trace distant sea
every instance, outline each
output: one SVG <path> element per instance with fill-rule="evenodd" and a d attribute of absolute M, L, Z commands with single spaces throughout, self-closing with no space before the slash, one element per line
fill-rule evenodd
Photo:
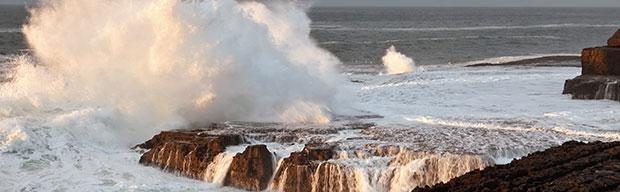
<path fill-rule="evenodd" d="M 346 64 L 378 64 L 383 52 L 393 44 L 399 51 L 414 58 L 418 65 L 458 63 L 505 56 L 519 56 L 541 54 L 578 53 L 585 47 L 603 45 L 609 36 L 620 27 L 620 9 L 616 8 L 313 8 L 309 14 L 313 21 L 313 29 L 312 36 L 316 38 L 320 45 L 335 54 Z"/>
<path fill-rule="evenodd" d="M 607 37 L 620 27 L 620 9 L 616 8 L 354 8 L 322 8 L 310 8 L 309 15 L 312 20 L 312 35 L 321 46 L 338 56 L 343 63 L 350 65 L 372 65 L 381 64 L 380 59 L 388 47 L 393 45 L 401 52 L 413 58 L 417 65 L 426 65 L 460 63 L 506 56 L 521 56 L 545 54 L 578 54 L 582 48 L 605 44 Z M 20 32 L 21 25 L 26 21 L 28 15 L 24 6 L 0 5 L 0 55 L 14 54 L 27 47 Z"/>

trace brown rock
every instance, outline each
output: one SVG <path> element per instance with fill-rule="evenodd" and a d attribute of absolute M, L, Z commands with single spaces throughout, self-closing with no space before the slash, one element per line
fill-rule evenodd
<path fill-rule="evenodd" d="M 274 185 L 279 191 L 294 192 L 311 192 L 313 189 L 314 176 L 319 166 L 322 162 L 333 158 L 334 154 L 334 146 L 326 145 L 314 144 L 312 145 L 307 145 L 303 151 L 293 153 L 282 161 L 276 173 L 273 181 Z"/>
<path fill-rule="evenodd" d="M 171 172 L 178 172 L 183 175 L 194 178 L 202 179 L 204 172 L 215 156 L 225 151 L 226 146 L 238 145 L 243 142 L 243 138 L 238 135 L 211 135 L 201 134 L 203 130 L 192 130 L 188 131 L 165 131 L 155 136 L 150 140 L 137 146 L 148 150 L 140 159 L 139 163 L 146 165 L 155 166 Z"/>
<path fill-rule="evenodd" d="M 421 192 L 428 191 L 610 191 L 620 189 L 620 142 L 607 143 L 597 142 L 587 144 L 573 141 L 560 146 L 532 154 L 520 160 L 515 161 L 507 165 L 502 165 L 487 168 L 482 171 L 474 171 L 452 180 L 445 184 L 439 184 L 432 187 L 419 188 L 412 190 Z"/>
<path fill-rule="evenodd" d="M 324 144 L 308 144 L 310 145 L 306 145 L 303 151 L 307 156 L 310 160 L 326 161 L 327 160 L 332 159 L 335 154 L 334 150 L 335 146 Z"/>
<path fill-rule="evenodd" d="M 270 181 L 274 173 L 274 161 L 273 154 L 269 151 L 265 145 L 254 145 L 246 148 L 244 152 L 236 155 L 233 159 L 225 181 L 224 185 L 252 191 L 261 191 L 267 189 Z"/>
<path fill-rule="evenodd" d="M 608 41 L 608 46 L 613 47 L 620 47 L 620 28 Z"/>
<path fill-rule="evenodd" d="M 582 75 L 620 75 L 620 48 L 604 47 L 596 47 L 594 48 L 587 48 L 582 51 Z"/>

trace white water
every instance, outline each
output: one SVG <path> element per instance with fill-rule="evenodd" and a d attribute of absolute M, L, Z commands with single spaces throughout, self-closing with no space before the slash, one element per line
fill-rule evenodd
<path fill-rule="evenodd" d="M 383 64 L 385 67 L 388 74 L 397 74 L 413 72 L 414 70 L 415 64 L 413 60 L 405 55 L 397 51 L 395 47 L 392 45 L 391 47 L 386 50 L 386 54 L 382 58 Z"/>
<path fill-rule="evenodd" d="M 125 119 L 123 126 L 136 129 L 165 124 L 179 125 L 224 120 L 257 121 L 310 122 L 325 123 L 329 121 L 331 111 L 337 109 L 336 100 L 342 81 L 334 68 L 340 62 L 329 53 L 317 47 L 309 37 L 309 21 L 302 8 L 292 3 L 268 3 L 225 1 L 210 1 L 199 3 L 163 0 L 153 1 L 94 1 L 65 0 L 49 2 L 47 6 L 34 10 L 29 25 L 24 27 L 24 32 L 38 61 L 19 60 L 20 66 L 16 73 L 16 81 L 3 91 L 11 94 L 11 98 L 3 97 L 1 102 L 9 103 L 26 98 L 37 101 L 27 101 L 26 106 L 6 104 L 13 110 L 37 110 L 69 104 L 76 105 L 99 106 L 117 109 Z"/>
<path fill-rule="evenodd" d="M 5 182 L 0 185 L 0 191 L 33 191 L 50 190 L 73 191 L 93 190 L 114 191 L 153 190 L 158 191 L 207 190 L 217 187 L 137 165 L 139 154 L 127 149 L 162 130 L 221 120 L 329 123 L 331 114 L 346 104 L 338 99 L 344 90 L 338 87 L 347 83 L 334 69 L 340 62 L 329 53 L 317 47 L 309 37 L 310 29 L 304 6 L 285 2 L 239 2 L 231 0 L 195 2 L 163 0 L 145 1 L 103 1 L 61 0 L 46 1 L 45 5 L 32 11 L 30 23 L 22 29 L 33 52 L 34 57 L 16 57 L 10 63 L 17 66 L 10 75 L 14 81 L 0 85 L 0 177 Z M 221 180 L 221 174 L 216 174 L 215 180 Z"/>

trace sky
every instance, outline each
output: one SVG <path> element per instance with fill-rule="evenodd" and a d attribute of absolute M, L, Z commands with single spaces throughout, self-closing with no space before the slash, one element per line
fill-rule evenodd
<path fill-rule="evenodd" d="M 620 0 L 317 0 L 317 6 L 380 6 L 399 7 L 403 6 L 422 7 L 620 7 Z"/>

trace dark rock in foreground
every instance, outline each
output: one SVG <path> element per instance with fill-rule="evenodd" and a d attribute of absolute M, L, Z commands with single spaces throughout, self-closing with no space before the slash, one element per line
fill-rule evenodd
<path fill-rule="evenodd" d="M 606 143 L 598 142 L 587 144 L 573 141 L 541 152 L 534 153 L 520 160 L 515 161 L 507 165 L 486 168 L 482 171 L 474 171 L 456 178 L 445 184 L 439 184 L 432 187 L 420 188 L 413 190 L 418 192 L 437 191 L 616 191 L 620 190 L 620 142 Z"/>
<path fill-rule="evenodd" d="M 607 99 L 611 100 L 620 101 L 620 76 L 603 76 L 583 75 L 573 79 L 566 81 L 563 94 L 571 94 L 573 99 L 586 99 L 590 100 L 597 99 Z"/>

